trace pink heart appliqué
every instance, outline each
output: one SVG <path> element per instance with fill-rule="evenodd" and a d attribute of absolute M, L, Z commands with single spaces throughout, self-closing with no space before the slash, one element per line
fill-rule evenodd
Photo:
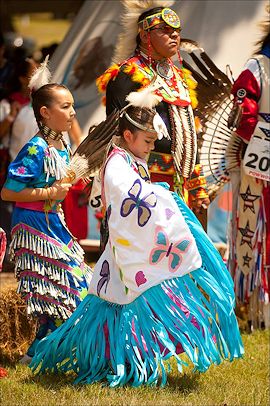
<path fill-rule="evenodd" d="M 147 280 L 143 272 L 144 271 L 140 271 L 136 273 L 135 278 L 136 283 L 138 287 L 143 284 L 147 282 Z"/>
<path fill-rule="evenodd" d="M 168 221 L 172 216 L 173 215 L 175 214 L 174 211 L 170 210 L 172 209 L 166 208 L 165 211 L 167 219 Z"/>

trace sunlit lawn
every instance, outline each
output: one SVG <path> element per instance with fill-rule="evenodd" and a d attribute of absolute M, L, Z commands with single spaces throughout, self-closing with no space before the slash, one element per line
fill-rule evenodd
<path fill-rule="evenodd" d="M 118 405 L 165 405 L 226 406 L 265 406 L 269 405 L 269 332 L 263 331 L 258 331 L 250 335 L 244 333 L 243 338 L 245 349 L 245 355 L 243 359 L 237 360 L 232 363 L 226 362 L 219 366 L 212 366 L 205 374 L 193 373 L 191 368 L 187 368 L 184 375 L 178 375 L 175 362 L 169 375 L 167 387 L 163 388 L 151 388 L 147 387 L 137 388 L 128 387 L 117 389 L 111 389 L 100 384 L 77 386 L 72 385 L 73 375 L 65 376 L 46 376 L 38 377 L 33 375 L 28 367 L 19 365 L 15 366 L 4 365 L 8 371 L 8 377 L 0 379 L 0 402 L 2 406 L 27 406 L 32 405 L 43 406 L 53 406 L 63 405 L 67 406 Z"/>
<path fill-rule="evenodd" d="M 33 14 L 25 15 L 22 17 L 16 16 L 13 21 L 14 26 L 16 31 L 20 33 L 22 36 L 29 37 L 35 40 L 37 48 L 41 48 L 43 46 L 47 46 L 53 43 L 60 43 L 63 39 L 65 35 L 70 27 L 71 23 L 69 20 L 51 19 L 49 13 L 44 13 L 42 14 Z"/>

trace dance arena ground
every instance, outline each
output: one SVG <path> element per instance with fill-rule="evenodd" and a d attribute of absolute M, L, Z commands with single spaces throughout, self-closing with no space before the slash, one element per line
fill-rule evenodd
<path fill-rule="evenodd" d="M 269 331 L 257 331 L 252 334 L 243 332 L 243 340 L 245 348 L 245 354 L 243 359 L 237 360 L 232 363 L 226 362 L 219 366 L 212 366 L 205 374 L 193 373 L 191 367 L 187 367 L 182 375 L 178 373 L 176 363 L 172 361 L 172 368 L 165 388 L 153 388 L 145 387 L 137 389 L 130 387 L 111 389 L 104 386 L 100 383 L 91 385 L 79 386 L 71 385 L 74 378 L 72 374 L 65 376 L 34 376 L 27 366 L 19 365 L 18 361 L 26 349 L 33 335 L 34 323 L 26 318 L 24 304 L 16 293 L 17 284 L 12 273 L 1 273 L 0 278 L 0 318 L 1 322 L 0 339 L 0 398 L 2 406 L 61 406 L 123 405 L 135 406 L 172 406 L 267 406 L 269 403 Z M 245 321 L 239 319 L 240 325 Z"/>

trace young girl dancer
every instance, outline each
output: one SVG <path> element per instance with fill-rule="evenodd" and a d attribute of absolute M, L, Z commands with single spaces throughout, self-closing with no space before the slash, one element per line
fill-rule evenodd
<path fill-rule="evenodd" d="M 232 360 L 244 354 L 234 310 L 234 299 L 233 284 L 220 256 L 208 238 L 195 216 L 175 193 L 169 192 L 167 184 L 151 184 L 145 160 L 161 131 L 160 117 L 151 109 L 131 106 L 120 112 L 118 146 L 112 143 L 101 174 L 102 196 L 108 222 L 108 239 L 104 251 L 95 267 L 88 295 L 80 306 L 60 328 L 40 342 L 30 367 L 42 373 L 73 370 L 77 375 L 76 382 L 90 383 L 107 380 L 111 387 L 120 386 L 129 383 L 134 386 L 157 384 L 160 377 L 162 386 L 166 381 L 165 360 L 175 356 L 180 372 L 184 363 L 179 354 L 184 351 L 198 371 L 205 372 L 212 363 L 218 364 L 224 359 Z M 95 138 L 95 133 L 91 132 L 89 142 Z"/>
<path fill-rule="evenodd" d="M 11 257 L 15 262 L 16 275 L 19 280 L 18 291 L 26 302 L 28 314 L 38 318 L 39 326 L 35 340 L 31 345 L 22 361 L 27 363 L 34 354 L 37 343 L 71 315 L 86 294 L 88 285 L 87 280 L 90 275 L 90 269 L 83 261 L 83 251 L 66 227 L 60 211 L 60 203 L 65 197 L 71 185 L 68 175 L 69 149 L 62 137 L 62 132 L 70 129 L 75 114 L 73 97 L 66 87 L 58 84 L 46 84 L 32 92 L 32 104 L 40 132 L 25 144 L 14 161 L 9 165 L 8 176 L 1 193 L 2 200 L 16 202 L 13 214 L 12 239 L 9 252 Z"/>

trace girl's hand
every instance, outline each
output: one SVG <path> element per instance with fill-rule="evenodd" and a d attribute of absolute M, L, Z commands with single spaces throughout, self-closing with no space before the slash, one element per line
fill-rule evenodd
<path fill-rule="evenodd" d="M 59 180 L 57 181 L 55 181 L 52 186 L 47 189 L 49 199 L 54 200 L 63 200 L 66 196 L 68 192 L 72 185 L 72 184 L 67 182 L 63 183 L 60 183 L 63 181 Z"/>

